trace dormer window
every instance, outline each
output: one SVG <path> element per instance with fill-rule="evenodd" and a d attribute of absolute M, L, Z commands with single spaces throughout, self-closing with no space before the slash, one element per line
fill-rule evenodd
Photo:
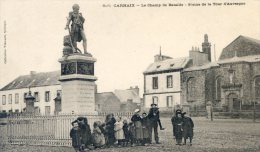
<path fill-rule="evenodd" d="M 173 65 L 175 64 L 170 64 L 171 67 L 175 66 Z"/>
<path fill-rule="evenodd" d="M 161 65 L 158 65 L 157 68 L 160 68 Z"/>

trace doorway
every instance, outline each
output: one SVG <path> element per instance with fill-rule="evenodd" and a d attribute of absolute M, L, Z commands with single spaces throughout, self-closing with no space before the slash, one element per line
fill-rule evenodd
<path fill-rule="evenodd" d="M 231 111 L 236 111 L 240 110 L 241 101 L 236 93 L 232 93 L 228 95 L 228 109 L 231 113 Z"/>

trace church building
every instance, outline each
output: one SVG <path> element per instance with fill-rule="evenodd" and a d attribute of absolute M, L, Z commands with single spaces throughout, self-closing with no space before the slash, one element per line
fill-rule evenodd
<path fill-rule="evenodd" d="M 190 58 L 194 57 L 196 58 L 191 66 L 183 70 L 181 76 L 181 103 L 190 105 L 192 108 L 205 109 L 207 104 L 212 104 L 214 108 L 223 111 L 230 111 L 245 110 L 250 108 L 260 102 L 260 41 L 255 39 L 244 36 L 240 36 L 238 37 L 224 48 L 220 56 L 218 61 L 211 62 L 210 55 L 211 50 L 207 35 L 205 35 L 204 41 L 202 44 L 202 48 L 203 52 L 208 52 L 208 62 L 200 63 L 195 60 L 200 58 L 204 58 L 204 55 L 199 56 L 192 55 L 194 51 L 190 51 Z"/>

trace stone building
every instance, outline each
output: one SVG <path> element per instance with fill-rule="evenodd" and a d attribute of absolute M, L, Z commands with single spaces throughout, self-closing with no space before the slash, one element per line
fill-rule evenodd
<path fill-rule="evenodd" d="M 139 87 L 137 86 L 133 87 L 129 87 L 131 88 L 123 90 L 116 89 L 114 92 L 115 94 L 119 99 L 121 103 L 120 107 L 121 111 L 133 112 L 135 109 L 140 108 L 140 105 L 142 98 L 140 98 L 139 91 Z"/>
<path fill-rule="evenodd" d="M 196 62 L 189 67 L 183 70 L 181 78 L 181 87 L 182 93 L 181 98 L 183 104 L 189 104 L 192 108 L 196 107 L 197 108 L 205 109 L 206 104 L 210 103 L 217 109 L 225 111 L 232 111 L 236 110 L 247 109 L 251 107 L 255 104 L 260 103 L 260 41 L 255 39 L 244 36 L 240 36 L 225 47 L 222 52 L 220 56 L 218 61 L 211 62 L 209 57 L 207 62 L 196 64 Z M 206 35 L 202 44 L 202 50 L 210 55 L 210 44 Z M 198 58 L 204 58 L 202 55 Z"/>
<path fill-rule="evenodd" d="M 144 109 L 148 109 L 152 103 L 153 103 L 157 104 L 160 109 L 160 111 L 173 111 L 175 105 L 176 105 L 180 104 L 181 96 L 181 72 L 189 65 L 191 60 L 187 57 L 174 59 L 168 56 L 162 55 L 161 56 L 161 53 L 154 57 L 154 62 L 148 66 L 148 68 L 144 71 L 143 76 L 144 74 L 144 84 L 143 105 Z"/>
<path fill-rule="evenodd" d="M 97 93 L 96 96 L 96 111 L 99 112 L 111 113 L 112 112 L 120 112 L 120 105 L 121 103 L 117 96 L 112 92 L 104 92 L 100 93 Z"/>

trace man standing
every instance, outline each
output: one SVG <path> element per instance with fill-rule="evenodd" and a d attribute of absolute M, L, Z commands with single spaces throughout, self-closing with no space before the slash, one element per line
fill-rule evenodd
<path fill-rule="evenodd" d="M 163 130 L 164 130 L 164 127 L 163 129 L 160 121 L 159 111 L 159 107 L 158 109 L 157 104 L 151 104 L 151 107 L 149 111 L 148 117 L 150 121 L 151 125 L 150 129 L 149 130 L 150 133 L 149 134 L 151 141 L 152 139 L 152 130 L 154 130 L 154 138 L 156 142 L 156 144 L 161 144 L 159 143 L 158 128 L 158 124 L 159 122 L 160 129 Z"/>

